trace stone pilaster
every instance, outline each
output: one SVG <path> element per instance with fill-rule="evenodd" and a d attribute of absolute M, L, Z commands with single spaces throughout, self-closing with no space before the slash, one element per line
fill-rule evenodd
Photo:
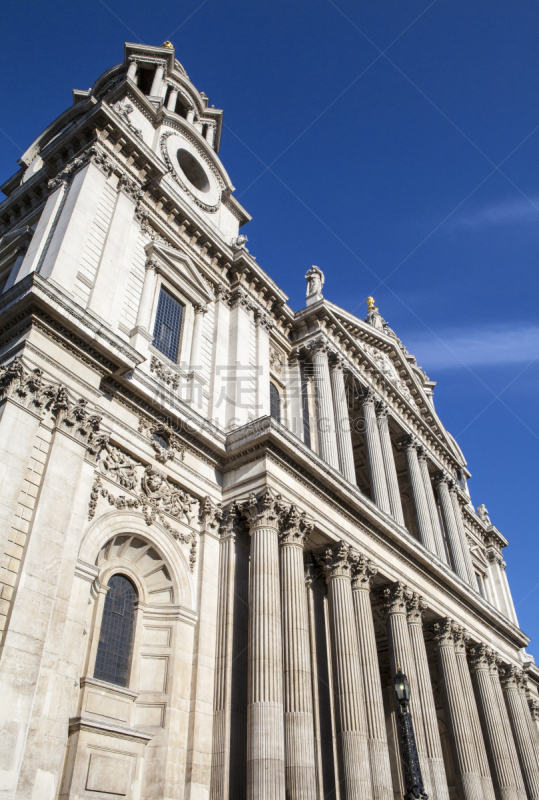
<path fill-rule="evenodd" d="M 528 798 L 532 800 L 539 800 L 539 769 L 532 739 L 530 735 L 530 729 L 526 717 L 526 711 L 522 703 L 519 689 L 522 678 L 521 670 L 513 666 L 508 666 L 503 670 L 502 681 L 502 686 L 509 718 Z"/>
<path fill-rule="evenodd" d="M 352 599 L 350 549 L 346 543 L 340 542 L 327 550 L 325 558 L 325 570 L 328 583 L 330 626 L 332 643 L 334 688 L 337 722 L 337 734 L 342 766 L 341 778 L 345 797 L 349 800 L 369 800 L 372 796 L 362 678 L 360 671 L 356 625 Z"/>
<path fill-rule="evenodd" d="M 539 700 L 531 698 L 528 700 L 528 704 L 533 725 L 534 725 L 537 733 L 538 741 L 539 739 Z"/>
<path fill-rule="evenodd" d="M 328 344 L 322 339 L 316 339 L 311 345 L 315 384 L 317 415 L 317 427 L 319 450 L 319 456 L 331 466 L 338 470 L 339 466 L 335 428 L 335 418 L 331 390 L 328 356 Z"/>
<path fill-rule="evenodd" d="M 303 546 L 313 525 L 292 505 L 282 520 L 280 532 L 281 596 L 283 643 L 284 713 L 286 796 L 290 800 L 316 800 L 316 766 L 315 762 L 312 687 L 309 633 L 309 621 L 304 573 Z"/>
<path fill-rule="evenodd" d="M 404 521 L 400 491 L 397 475 L 394 455 L 388 421 L 388 412 L 387 405 L 383 403 L 379 403 L 376 410 L 380 440 L 390 506 L 391 514 L 397 523 L 404 526 Z"/>
<path fill-rule="evenodd" d="M 418 458 L 420 470 L 422 476 L 427 504 L 434 538 L 436 552 L 439 558 L 445 563 L 447 563 L 447 555 L 444 541 L 444 537 L 439 518 L 431 477 L 428 466 L 428 457 L 424 448 L 419 448 L 418 453 Z"/>
<path fill-rule="evenodd" d="M 471 655 L 472 676 L 475 684 L 479 712 L 493 780 L 495 789 L 501 800 L 517 800 L 518 796 L 510 757 L 507 750 L 505 733 L 502 724 L 498 702 L 494 690 L 490 672 L 489 657 L 491 653 L 487 647 L 481 644 L 473 648 Z"/>
<path fill-rule="evenodd" d="M 490 650 L 488 657 L 490 668 L 490 675 L 496 700 L 500 714 L 500 718 L 505 739 L 506 749 L 509 756 L 513 771 L 516 789 L 519 800 L 526 800 L 526 792 L 523 778 L 511 725 L 503 695 L 500 679 L 499 669 L 502 665 L 501 660 L 497 654 Z"/>
<path fill-rule="evenodd" d="M 240 689 L 243 693 L 247 678 L 247 649 L 249 544 L 241 530 L 240 520 L 241 512 L 235 501 L 227 508 L 220 531 L 220 539 L 216 660 L 216 674 L 214 700 L 214 716 L 210 800 L 226 800 L 245 796 L 246 786 L 245 770 L 237 770 L 234 765 L 246 762 L 247 721 L 245 703 L 237 696 Z"/>
<path fill-rule="evenodd" d="M 483 736 L 468 663 L 466 652 L 466 647 L 468 636 L 464 628 L 454 624 L 453 633 L 456 660 L 461 682 L 461 686 L 475 745 L 476 752 L 483 790 L 484 800 L 494 800 L 495 796 L 493 783 Z"/>
<path fill-rule="evenodd" d="M 337 447 L 341 473 L 350 482 L 356 485 L 356 478 L 350 425 L 343 370 L 343 358 L 336 355 L 330 360 L 330 374 L 335 415 L 335 420 Z"/>
<path fill-rule="evenodd" d="M 455 768 L 464 800 L 483 800 L 483 788 L 476 751 L 474 738 L 458 668 L 455 651 L 452 620 L 446 618 L 434 626 L 434 631 L 440 674 L 443 684 L 443 692 L 447 723 L 449 728 Z"/>
<path fill-rule="evenodd" d="M 287 387 L 287 395 L 289 402 L 289 423 L 291 431 L 302 441 L 304 441 L 303 404 L 301 369 L 299 354 L 295 352 L 289 357 L 288 364 Z"/>
<path fill-rule="evenodd" d="M 407 468 L 417 522 L 420 541 L 430 552 L 437 552 L 423 478 L 420 468 L 418 457 L 418 445 L 415 437 L 409 436 L 402 441 L 402 445 L 405 452 Z"/>
<path fill-rule="evenodd" d="M 248 520 L 251 539 L 251 559 L 249 596 L 248 691 L 247 792 L 247 800 L 285 800 L 285 773 L 283 705 L 282 638 L 280 605 L 278 532 L 279 518 L 282 512 L 281 497 L 267 487 L 259 497 L 252 494 L 242 508 Z"/>
<path fill-rule="evenodd" d="M 464 581 L 468 583 L 468 574 L 462 550 L 462 546 L 449 489 L 450 478 L 444 473 L 439 472 L 436 476 L 436 485 L 442 513 L 453 569 Z"/>
<path fill-rule="evenodd" d="M 365 394 L 363 401 L 363 409 L 365 428 L 365 438 L 372 494 L 372 498 L 378 507 L 388 514 L 391 514 L 391 510 L 380 438 L 380 433 L 376 417 L 375 404 L 376 398 L 373 390 L 368 390 Z"/>
<path fill-rule="evenodd" d="M 384 589 L 383 596 L 389 646 L 389 655 L 391 672 L 393 679 L 398 669 L 398 663 L 410 682 L 411 691 L 410 710 L 411 711 L 418 753 L 425 790 L 430 797 L 432 793 L 429 766 L 426 749 L 426 745 L 420 694 L 417 690 L 419 686 L 414 655 L 410 638 L 407 620 L 407 600 L 410 595 L 409 589 L 399 581 Z"/>
<path fill-rule="evenodd" d="M 450 495 L 453 506 L 455 519 L 461 542 L 462 551 L 468 577 L 468 581 L 474 590 L 478 592 L 478 586 L 476 577 L 472 562 L 469 544 L 462 517 L 462 512 L 456 489 L 456 485 L 453 481 L 450 485 Z"/>
<path fill-rule="evenodd" d="M 374 625 L 370 597 L 371 582 L 377 570 L 369 559 L 354 551 L 351 555 L 352 569 L 352 593 L 358 637 L 360 669 L 362 673 L 366 714 L 368 740 L 374 800 L 393 800 L 393 791 L 382 691 Z"/>
<path fill-rule="evenodd" d="M 426 651 L 422 620 L 422 614 L 428 607 L 420 595 L 413 593 L 407 598 L 407 617 L 409 633 L 416 667 L 417 687 L 414 691 L 418 691 L 425 735 L 425 742 L 426 754 L 430 771 L 430 786 L 434 800 L 449 800 L 449 793 L 441 744 L 436 710 Z M 423 776 L 425 780 L 429 776 Z"/>

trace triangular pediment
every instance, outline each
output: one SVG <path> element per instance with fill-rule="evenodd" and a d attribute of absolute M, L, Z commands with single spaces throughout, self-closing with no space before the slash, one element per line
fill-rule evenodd
<path fill-rule="evenodd" d="M 193 302 L 205 304 L 214 300 L 214 295 L 196 267 L 188 256 L 175 248 L 160 243 L 150 242 L 145 249 L 148 258 L 154 258 L 161 263 L 169 278 L 174 279 Z"/>

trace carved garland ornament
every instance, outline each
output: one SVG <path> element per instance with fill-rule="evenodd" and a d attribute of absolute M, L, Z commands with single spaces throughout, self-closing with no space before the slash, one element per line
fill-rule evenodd
<path fill-rule="evenodd" d="M 103 497 L 113 506 L 118 509 L 140 509 L 148 526 L 158 520 L 162 525 L 176 540 L 190 545 L 190 570 L 194 571 L 197 549 L 197 537 L 195 532 L 185 533 L 178 531 L 170 524 L 165 515 L 187 523 L 192 527 L 195 514 L 193 507 L 199 502 L 186 491 L 169 481 L 165 474 L 150 464 L 145 466 L 106 441 L 102 447 L 98 464 L 101 474 L 97 473 L 92 488 L 89 504 L 88 519 L 92 520 L 95 515 L 99 496 Z M 135 496 L 115 495 L 103 486 L 102 475 L 104 475 Z"/>

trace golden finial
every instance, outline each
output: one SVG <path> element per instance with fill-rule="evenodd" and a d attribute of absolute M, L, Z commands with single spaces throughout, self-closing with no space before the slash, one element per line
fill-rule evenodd
<path fill-rule="evenodd" d="M 371 296 L 369 296 L 366 300 L 367 305 L 369 310 L 372 310 L 375 305 L 375 299 Z"/>
<path fill-rule="evenodd" d="M 397 671 L 400 672 L 401 670 L 401 666 L 400 661 L 397 661 Z M 368 298 L 371 299 L 373 298 Z"/>
<path fill-rule="evenodd" d="M 173 44 L 169 41 L 168 40 L 164 42 L 162 46 L 167 48 L 170 49 L 174 49 Z"/>

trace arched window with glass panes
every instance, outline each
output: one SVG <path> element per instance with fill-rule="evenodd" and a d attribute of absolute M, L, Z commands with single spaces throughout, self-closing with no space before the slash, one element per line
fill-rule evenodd
<path fill-rule="evenodd" d="M 109 579 L 108 590 L 105 600 L 94 673 L 95 678 L 124 687 L 128 687 L 133 647 L 136 603 L 138 599 L 138 594 L 132 582 L 122 574 L 115 574 Z"/>
<path fill-rule="evenodd" d="M 281 399 L 279 390 L 274 383 L 270 383 L 270 416 L 279 421 L 281 420 Z"/>

